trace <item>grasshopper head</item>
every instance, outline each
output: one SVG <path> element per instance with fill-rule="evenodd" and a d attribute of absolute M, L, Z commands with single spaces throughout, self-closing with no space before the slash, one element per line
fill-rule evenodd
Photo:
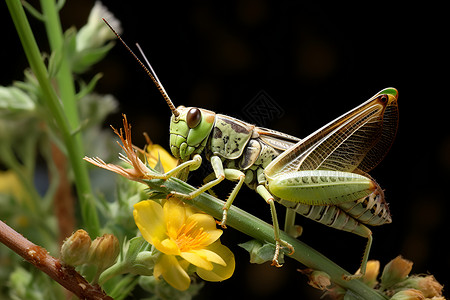
<path fill-rule="evenodd" d="M 204 148 L 208 137 L 213 127 L 215 118 L 215 113 L 208 110 L 191 107 L 178 106 L 177 110 L 179 113 L 177 117 L 174 113 L 171 118 L 170 129 L 170 146 L 172 154 L 183 161 L 187 160 L 195 154 L 200 154 Z"/>

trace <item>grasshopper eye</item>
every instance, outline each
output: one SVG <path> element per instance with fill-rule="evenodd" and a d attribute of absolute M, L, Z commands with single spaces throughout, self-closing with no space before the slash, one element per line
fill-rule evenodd
<path fill-rule="evenodd" d="M 199 109 L 197 108 L 191 108 L 187 114 L 186 120 L 188 127 L 192 129 L 194 128 L 200 123 L 201 119 L 201 113 Z"/>
<path fill-rule="evenodd" d="M 388 96 L 386 95 L 382 95 L 380 98 L 381 102 L 384 103 L 388 101 Z"/>

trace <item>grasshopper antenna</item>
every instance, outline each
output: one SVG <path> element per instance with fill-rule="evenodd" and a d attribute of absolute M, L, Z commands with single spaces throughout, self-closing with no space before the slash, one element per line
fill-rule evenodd
<path fill-rule="evenodd" d="M 168 98 L 168 95 L 163 86 L 156 73 L 152 67 L 150 63 L 147 58 L 142 49 L 138 43 L 136 43 L 136 47 L 137 47 L 140 53 L 150 70 L 150 71 L 158 82 L 161 88 L 164 93 Z M 170 102 L 170 97 L 169 100 Z"/>
<path fill-rule="evenodd" d="M 156 74 L 139 46 L 138 44 L 138 48 L 139 50 L 143 56 L 150 69 L 150 71 L 135 54 L 119 35 L 112 27 L 103 17 L 102 19 L 111 30 L 125 47 L 132 55 L 146 72 L 154 83 L 162 95 L 169 107 L 175 117 L 177 117 L 181 114 L 179 112 L 173 104 L 167 93 L 156 75 Z"/>

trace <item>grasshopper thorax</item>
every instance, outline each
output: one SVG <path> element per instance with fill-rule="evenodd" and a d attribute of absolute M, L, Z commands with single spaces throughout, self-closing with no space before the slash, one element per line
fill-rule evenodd
<path fill-rule="evenodd" d="M 200 154 L 203 150 L 206 144 L 207 139 L 211 132 L 215 121 L 215 113 L 211 111 L 199 108 L 179 106 L 177 109 L 179 116 L 172 115 L 170 126 L 170 146 L 172 154 L 183 161 L 187 160 L 196 154 Z"/>

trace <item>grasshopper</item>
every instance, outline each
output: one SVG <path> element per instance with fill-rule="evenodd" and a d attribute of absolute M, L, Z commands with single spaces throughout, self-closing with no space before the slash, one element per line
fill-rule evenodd
<path fill-rule="evenodd" d="M 381 161 L 389 149 L 396 135 L 398 121 L 397 90 L 393 88 L 384 89 L 360 105 L 327 124 L 303 139 L 273 130 L 256 126 L 232 117 L 201 108 L 180 106 L 175 107 L 147 60 L 149 70 L 117 34 L 118 38 L 144 69 L 160 91 L 172 113 L 170 124 L 170 148 L 172 153 L 180 162 L 176 168 L 160 176 L 165 179 L 176 174 L 186 177 L 186 173 L 197 169 L 202 163 L 202 152 L 211 164 L 214 172 L 205 178 L 205 184 L 189 194 L 172 192 L 173 196 L 188 199 L 192 199 L 214 187 L 225 179 L 237 182 L 224 204 L 222 218 L 219 223 L 222 227 L 226 227 L 227 213 L 243 184 L 253 189 L 269 204 L 273 222 L 275 246 L 273 265 L 279 266 L 278 259 L 281 248 L 286 247 L 292 254 L 294 250 L 290 244 L 280 238 L 280 230 L 276 212 L 275 201 L 287 207 L 285 230 L 293 236 L 298 236 L 294 227 L 295 215 L 299 214 L 328 226 L 362 236 L 368 240 L 364 252 L 359 274 L 344 277 L 349 280 L 362 276 L 365 272 L 372 241 L 372 231 L 365 225 L 379 225 L 391 223 L 391 216 L 381 188 L 367 173 Z"/>

